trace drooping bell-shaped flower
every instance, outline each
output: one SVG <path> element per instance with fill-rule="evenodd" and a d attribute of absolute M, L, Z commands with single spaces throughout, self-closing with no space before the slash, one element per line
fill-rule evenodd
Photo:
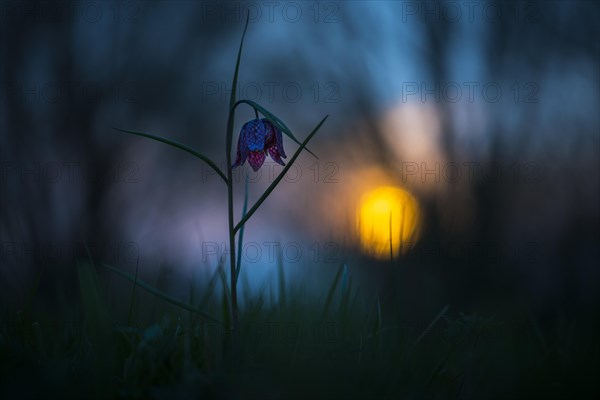
<path fill-rule="evenodd" d="M 232 167 L 235 168 L 244 164 L 247 159 L 254 172 L 256 171 L 263 165 L 267 152 L 273 160 L 281 165 L 285 165 L 281 158 L 287 158 L 283 146 L 282 132 L 273 124 L 266 119 L 254 119 L 244 124 L 239 135 L 236 160 Z"/>

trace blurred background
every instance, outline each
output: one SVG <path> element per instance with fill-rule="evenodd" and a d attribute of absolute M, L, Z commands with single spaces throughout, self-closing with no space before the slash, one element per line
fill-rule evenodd
<path fill-rule="evenodd" d="M 318 159 L 305 152 L 246 227 L 241 265 L 253 289 L 265 288 L 273 278 L 279 256 L 283 258 L 287 280 L 326 287 L 340 264 L 344 261 L 358 285 L 390 298 L 395 296 L 430 317 L 446 303 L 461 311 L 526 302 L 543 315 L 569 314 L 570 310 L 590 308 L 599 301 L 599 67 L 598 63 L 599 9 L 595 2 L 471 2 L 387 1 L 317 2 L 103 1 L 61 2 L 2 1 L 1 6 L 0 179 L 1 297 L 19 304 L 39 272 L 44 271 L 40 291 L 50 301 L 58 295 L 69 297 L 73 264 L 89 250 L 93 258 L 132 272 L 139 265 L 140 276 L 152 283 L 161 267 L 171 270 L 168 292 L 184 298 L 189 279 L 206 279 L 227 251 L 226 189 L 218 177 L 197 159 L 168 146 L 112 130 L 117 127 L 162 135 L 197 148 L 225 169 L 225 130 L 232 74 L 246 13 L 251 15 L 240 68 L 238 97 L 256 101 L 280 117 L 301 141 L 326 114 L 330 117 L 309 146 Z M 235 173 L 236 216 L 241 216 L 245 176 L 249 179 L 249 200 L 251 205 L 283 168 L 269 160 L 257 174 L 246 165 Z M 255 116 L 250 108 L 242 106 L 237 113 L 234 146 L 242 124 Z M 288 160 L 298 146 L 284 136 Z M 114 287 L 129 285 L 114 277 Z M 99 271 L 108 280 L 112 273 Z"/>

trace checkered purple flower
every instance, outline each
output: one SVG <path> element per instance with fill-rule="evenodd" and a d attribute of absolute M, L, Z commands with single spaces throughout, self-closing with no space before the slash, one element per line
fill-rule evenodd
<path fill-rule="evenodd" d="M 285 165 L 281 158 L 287 158 L 283 146 L 282 131 L 266 119 L 254 119 L 244 124 L 239 135 L 236 160 L 232 167 L 233 168 L 241 166 L 247 161 L 255 172 L 263 165 L 267 154 L 276 162 L 281 165 Z"/>

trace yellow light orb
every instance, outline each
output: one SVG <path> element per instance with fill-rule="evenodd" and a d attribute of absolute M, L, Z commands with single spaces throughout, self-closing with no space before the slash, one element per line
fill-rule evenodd
<path fill-rule="evenodd" d="M 361 199 L 357 214 L 357 224 L 360 244 L 363 252 L 380 259 L 389 259 L 398 255 L 401 250 L 403 251 L 411 246 L 416 238 L 421 218 L 419 206 L 415 198 L 407 191 L 396 187 L 386 186 L 377 188 L 365 194 Z"/>

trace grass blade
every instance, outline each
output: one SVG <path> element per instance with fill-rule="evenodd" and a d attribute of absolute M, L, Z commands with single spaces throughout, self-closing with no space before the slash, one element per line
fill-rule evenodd
<path fill-rule="evenodd" d="M 278 267 L 279 289 L 279 303 L 282 308 L 286 302 L 286 288 L 285 275 L 284 271 L 283 254 L 282 256 L 283 251 L 281 247 L 279 247 L 278 258 Z"/>
<path fill-rule="evenodd" d="M 240 61 L 241 61 L 241 57 L 243 45 L 249 21 L 249 13 L 247 13 L 244 30 L 242 36 L 239 47 L 237 57 L 233 78 L 232 83 L 232 89 L 230 99 L 230 107 L 227 131 L 226 142 L 227 153 L 230 158 L 231 152 L 233 131 L 234 113 L 234 107 L 236 100 L 236 94 Z M 230 168 L 230 163 L 228 159 L 228 168 Z"/>
<path fill-rule="evenodd" d="M 195 308 L 183 302 L 173 298 L 161 292 L 150 285 L 139 279 L 136 280 L 136 278 L 130 274 L 117 268 L 111 266 L 104 263 L 100 264 L 106 268 L 116 273 L 129 280 L 137 283 L 136 285 L 151 293 L 160 298 L 174 305 L 186 310 L 197 314 L 205 318 L 214 322 L 220 322 L 219 320 L 206 313 Z"/>
<path fill-rule="evenodd" d="M 236 287 L 237 283 L 237 275 L 235 252 L 235 236 L 234 223 L 233 188 L 232 163 L 232 154 L 231 156 L 233 131 L 235 119 L 235 110 L 232 106 L 235 104 L 239 69 L 244 40 L 249 21 L 249 12 L 247 12 L 245 25 L 238 51 L 232 84 L 227 124 L 226 137 L 227 189 L 228 219 L 229 246 L 230 254 L 230 283 L 231 287 L 230 291 L 232 322 L 232 327 L 233 331 L 237 331 L 238 320 L 237 293 Z"/>
<path fill-rule="evenodd" d="M 350 296 L 352 289 L 352 277 L 349 278 L 349 283 L 345 285 L 344 282 L 344 276 L 342 279 L 342 284 L 340 304 L 340 314 L 345 317 L 346 317 L 350 307 Z"/>
<path fill-rule="evenodd" d="M 381 304 L 379 295 L 378 295 L 376 300 L 376 304 L 377 318 L 374 325 L 375 330 L 374 334 L 376 334 L 380 332 L 382 328 L 382 321 Z"/>
<path fill-rule="evenodd" d="M 219 269 L 222 268 L 225 261 L 224 257 L 222 257 L 219 262 L 211 278 L 207 287 L 207 290 L 200 304 L 200 309 L 204 309 L 208 303 L 213 293 L 216 286 L 217 279 L 219 276 Z"/>
<path fill-rule="evenodd" d="M 99 326 L 107 329 L 110 325 L 110 318 L 105 304 L 102 298 L 96 272 L 92 263 L 82 261 L 78 263 L 78 278 L 82 301 L 88 322 L 94 326 Z"/>
<path fill-rule="evenodd" d="M 449 305 L 446 305 L 442 310 L 431 322 L 428 326 L 417 339 L 413 345 L 412 344 L 411 350 L 422 340 L 433 327 L 438 320 L 446 313 L 449 308 Z"/>
<path fill-rule="evenodd" d="M 241 266 L 241 257 L 243 245 L 244 229 L 244 225 L 242 225 L 240 229 L 238 243 L 237 259 L 236 268 L 236 283 L 239 277 Z M 249 177 L 249 174 L 246 174 L 245 185 L 244 203 L 243 205 L 242 218 L 244 218 L 247 212 L 248 204 Z"/>
<path fill-rule="evenodd" d="M 135 291 L 136 291 L 138 275 L 139 267 L 139 255 L 138 255 L 136 263 L 136 268 L 133 285 L 130 302 L 130 304 L 128 316 L 128 326 L 131 326 L 132 317 L 133 313 L 133 309 L 135 296 Z"/>
<path fill-rule="evenodd" d="M 221 312 L 223 320 L 223 326 L 233 328 L 232 322 L 233 320 L 233 310 L 229 306 L 232 294 L 229 287 L 226 272 L 224 267 L 223 269 L 223 264 L 220 264 L 217 269 L 218 276 L 222 282 L 223 288 L 222 298 L 221 305 Z M 226 335 L 225 339 L 226 343 L 230 338 Z M 229 348 L 229 345 L 225 346 Z"/>
<path fill-rule="evenodd" d="M 43 269 L 40 269 L 37 273 L 33 283 L 28 292 L 23 308 L 23 315 L 27 315 L 30 307 L 36 294 L 40 284 L 43 273 Z"/>
<path fill-rule="evenodd" d="M 327 315 L 330 305 L 333 299 L 334 294 L 339 282 L 345 267 L 345 262 L 343 261 L 338 269 L 332 285 L 329 290 L 324 307 L 323 312 L 323 318 Z"/>
<path fill-rule="evenodd" d="M 91 372 L 95 378 L 92 392 L 96 399 L 113 398 L 111 382 L 112 375 L 111 368 L 114 363 L 114 357 L 112 337 L 112 325 L 109 313 L 101 293 L 97 275 L 93 262 L 83 261 L 77 262 L 77 268 L 80 291 L 87 329 L 90 335 L 90 340 L 94 343 L 96 351 L 93 358 Z"/>
<path fill-rule="evenodd" d="M 342 279 L 341 290 L 343 296 L 344 292 L 345 294 L 348 287 L 349 276 L 348 269 L 347 265 L 344 264 L 344 267 L 342 277 Z"/>
<path fill-rule="evenodd" d="M 234 229 L 234 233 L 238 231 L 246 222 L 257 210 L 275 188 L 277 185 L 283 178 L 296 159 L 297 159 L 300 153 L 306 146 L 328 117 L 327 114 L 321 121 L 313 130 L 307 137 L 297 150 L 290 160 L 279 175 L 275 179 L 265 191 L 253 206 L 237 225 L 236 225 Z"/>
<path fill-rule="evenodd" d="M 225 269 L 225 268 L 220 267 L 222 266 L 221 264 L 217 270 L 219 278 L 220 278 L 223 285 L 223 289 L 226 297 L 230 299 L 231 297 L 231 293 L 230 288 L 227 281 L 227 275 Z"/>
<path fill-rule="evenodd" d="M 428 380 L 425 386 L 430 387 L 434 381 L 435 379 L 440 373 L 447 362 L 453 350 L 453 346 L 438 364 L 434 371 Z"/>
<path fill-rule="evenodd" d="M 361 287 L 357 288 L 353 297 L 353 299 L 351 303 L 350 304 L 350 311 L 354 310 L 356 303 L 358 299 L 358 296 L 360 292 L 360 288 Z"/>
<path fill-rule="evenodd" d="M 227 178 L 214 162 L 193 148 L 173 140 L 167 139 L 160 136 L 137 131 L 127 130 L 115 127 L 112 128 L 116 130 L 121 132 L 139 136 L 149 138 L 172 146 L 180 149 L 191 154 L 205 162 L 208 165 L 222 178 L 225 183 L 227 183 Z"/>

